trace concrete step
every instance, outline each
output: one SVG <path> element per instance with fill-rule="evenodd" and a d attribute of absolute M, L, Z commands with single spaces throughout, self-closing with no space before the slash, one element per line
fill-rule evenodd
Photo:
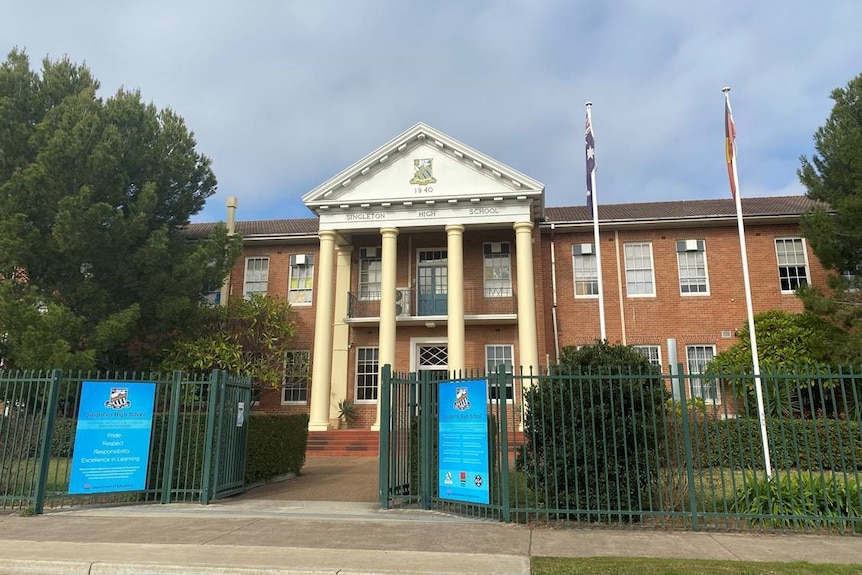
<path fill-rule="evenodd" d="M 379 432 L 367 430 L 332 430 L 328 431 L 309 431 L 306 454 L 317 456 L 321 455 L 342 456 L 362 456 L 377 457 L 379 453 Z"/>

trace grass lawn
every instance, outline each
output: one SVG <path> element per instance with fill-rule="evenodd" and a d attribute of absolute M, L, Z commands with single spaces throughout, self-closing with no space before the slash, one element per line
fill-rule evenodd
<path fill-rule="evenodd" d="M 559 558 L 533 557 L 531 564 L 531 575 L 538 575 L 714 575 L 718 574 L 753 575 L 862 575 L 862 565 L 794 563 L 775 563 L 701 560 L 626 558 Z"/>

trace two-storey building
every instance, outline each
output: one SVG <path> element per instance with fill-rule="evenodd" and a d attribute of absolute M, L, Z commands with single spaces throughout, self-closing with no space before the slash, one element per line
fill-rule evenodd
<path fill-rule="evenodd" d="M 379 428 L 378 387 L 381 366 L 391 364 L 396 370 L 446 373 L 499 367 L 538 371 L 555 361 L 562 346 L 589 344 L 600 338 L 600 316 L 609 342 L 638 346 L 656 365 L 680 364 L 694 371 L 737 341 L 735 335 L 748 321 L 735 203 L 730 199 L 599 205 L 599 246 L 595 241 L 592 218 L 586 207 L 545 207 L 543 184 L 425 125 L 419 123 L 303 196 L 313 218 L 235 222 L 236 201 L 229 201 L 228 222 L 244 239 L 244 254 L 230 275 L 224 297 L 242 297 L 258 292 L 287 298 L 297 315 L 297 336 L 285 356 L 290 368 L 282 391 L 264 394 L 259 407 L 269 411 L 308 411 L 312 432 L 333 427 L 339 399 L 350 398 L 360 407 L 359 428 Z M 772 309 L 802 310 L 793 290 L 801 283 L 826 284 L 826 274 L 800 234 L 798 217 L 813 205 L 805 196 L 742 199 L 754 312 Z M 720 390 L 706 387 L 698 391 L 706 401 L 722 402 Z M 213 224 L 191 224 L 189 235 L 203 237 Z M 516 390 L 491 389 L 490 395 L 513 397 Z M 299 376 L 301 366 L 311 362 L 311 378 Z M 676 356 L 668 357 L 668 339 L 675 340 Z"/>

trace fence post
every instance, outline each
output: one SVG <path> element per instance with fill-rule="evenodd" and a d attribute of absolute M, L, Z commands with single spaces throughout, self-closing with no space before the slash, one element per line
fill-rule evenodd
<path fill-rule="evenodd" d="M 498 417 L 500 421 L 498 428 L 500 433 L 500 454 L 494 454 L 500 466 L 499 470 L 502 519 L 506 523 L 510 522 L 511 514 L 509 492 L 509 443 L 508 433 L 507 393 L 509 380 L 512 379 L 513 398 L 514 402 L 514 376 L 507 374 L 504 366 L 500 365 L 497 368 L 495 385 L 498 390 Z M 486 387 L 486 389 L 493 389 L 493 387 Z"/>
<path fill-rule="evenodd" d="M 53 370 L 45 411 L 45 423 L 43 429 L 43 435 L 41 440 L 39 468 L 37 472 L 36 491 L 34 505 L 34 510 L 37 515 L 43 513 L 46 494 L 47 479 L 51 460 L 51 445 L 58 407 L 59 388 L 62 376 L 61 369 Z"/>
<path fill-rule="evenodd" d="M 421 508 L 427 510 L 431 509 L 431 499 L 433 480 L 433 468 L 432 453 L 434 442 L 431 436 L 432 427 L 431 422 L 432 412 L 430 372 L 422 370 L 420 380 L 420 457 L 421 467 L 420 502 Z"/>
<path fill-rule="evenodd" d="M 389 478 L 390 434 L 392 429 L 391 412 L 391 364 L 385 364 L 382 369 L 381 376 L 380 398 L 381 404 L 381 414 L 379 434 L 379 504 L 383 510 L 387 510 L 389 506 Z"/>
<path fill-rule="evenodd" d="M 174 478 L 176 446 L 177 444 L 177 432 L 181 403 L 181 385 L 184 374 L 180 371 L 174 371 L 171 387 L 171 397 L 169 411 L 169 418 L 164 468 L 163 470 L 161 504 L 170 504 Z"/>
<path fill-rule="evenodd" d="M 220 370 L 214 369 L 211 373 L 207 395 L 207 418 L 205 436 L 204 457 L 200 498 L 200 504 L 205 505 L 209 504 L 212 476 L 212 453 L 214 440 L 215 428 L 216 408 L 220 398 L 219 384 L 220 380 Z"/>
<path fill-rule="evenodd" d="M 699 531 L 699 523 L 696 505 L 696 498 L 693 465 L 693 456 L 690 427 L 688 415 L 687 396 L 685 386 L 686 375 L 682 368 L 682 364 L 677 364 L 676 371 L 678 375 L 673 386 L 678 387 L 681 412 L 681 423 L 685 456 L 686 469 L 689 497 L 689 504 L 692 522 L 692 531 Z"/>

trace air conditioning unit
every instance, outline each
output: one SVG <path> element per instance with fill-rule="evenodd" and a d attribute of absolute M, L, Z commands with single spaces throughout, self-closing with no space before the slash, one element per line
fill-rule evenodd
<path fill-rule="evenodd" d="M 395 303 L 396 309 L 396 316 L 401 317 L 410 316 L 411 291 L 410 288 L 396 288 L 396 299 Z"/>

